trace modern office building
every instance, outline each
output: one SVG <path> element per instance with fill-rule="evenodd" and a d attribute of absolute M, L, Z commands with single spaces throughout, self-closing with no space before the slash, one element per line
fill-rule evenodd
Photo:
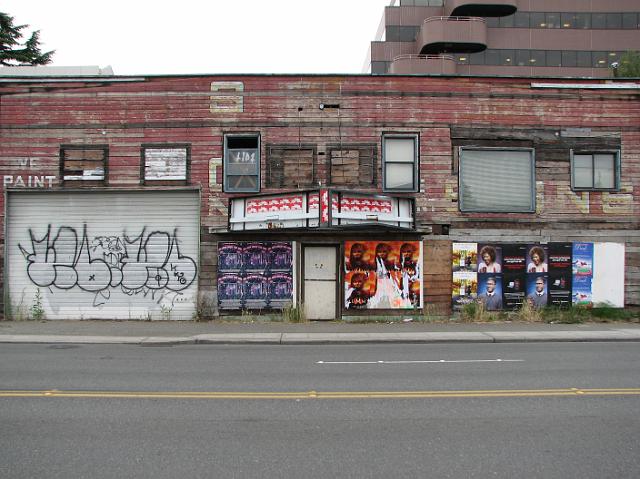
<path fill-rule="evenodd" d="M 365 70 L 375 74 L 438 74 L 532 76 L 606 77 L 614 75 L 612 69 L 625 51 L 640 50 L 640 1 L 636 0 L 393 0 L 385 10 L 375 41 L 371 43 L 370 54 L 365 63 Z"/>

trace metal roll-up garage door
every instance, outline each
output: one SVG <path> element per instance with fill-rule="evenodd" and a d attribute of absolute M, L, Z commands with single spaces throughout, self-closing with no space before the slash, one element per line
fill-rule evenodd
<path fill-rule="evenodd" d="M 199 256 L 199 195 L 197 191 L 77 191 L 44 192 L 8 191 L 6 215 L 5 267 L 6 313 L 12 318 L 41 317 L 48 319 L 191 319 L 196 310 Z"/>

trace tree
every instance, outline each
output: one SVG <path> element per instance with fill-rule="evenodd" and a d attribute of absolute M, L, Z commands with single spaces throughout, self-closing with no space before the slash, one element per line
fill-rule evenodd
<path fill-rule="evenodd" d="M 636 51 L 628 51 L 622 55 L 616 65 L 612 65 L 614 70 L 614 77 L 633 77 L 640 78 L 640 53 Z"/>
<path fill-rule="evenodd" d="M 54 51 L 42 53 L 40 47 L 39 31 L 35 31 L 31 34 L 30 38 L 21 44 L 23 34 L 22 30 L 28 27 L 28 25 L 14 25 L 14 18 L 5 13 L 0 12 L 0 65 L 5 66 L 44 65 L 51 62 Z"/>

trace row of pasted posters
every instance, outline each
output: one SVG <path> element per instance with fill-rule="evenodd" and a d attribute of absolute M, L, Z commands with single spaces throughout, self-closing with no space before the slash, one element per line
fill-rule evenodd
<path fill-rule="evenodd" d="M 218 245 L 218 305 L 220 309 L 227 310 L 256 309 L 280 309 L 292 302 L 294 285 L 293 278 L 293 255 L 292 242 L 225 242 Z"/>
<path fill-rule="evenodd" d="M 345 287 L 344 306 L 346 310 L 387 309 L 415 309 L 420 307 L 422 303 L 422 243 L 418 241 L 347 241 L 345 245 L 344 272 L 345 272 L 344 283 Z"/>
<path fill-rule="evenodd" d="M 422 302 L 422 244 L 418 241 L 347 241 L 344 245 L 344 308 L 348 310 L 389 309 L 420 309 Z M 291 242 L 226 242 L 218 244 L 218 304 L 220 309 L 227 310 L 254 309 L 280 309 L 293 301 L 294 285 L 293 250 Z"/>
<path fill-rule="evenodd" d="M 466 304 L 477 301 L 482 302 L 487 310 L 511 310 L 520 308 L 526 300 L 534 309 L 549 306 L 567 307 L 572 304 L 590 304 L 592 299 L 593 259 L 593 243 L 563 243 L 541 244 L 498 244 L 454 243 L 452 254 L 453 287 L 452 298 L 454 310 L 459 310 Z"/>

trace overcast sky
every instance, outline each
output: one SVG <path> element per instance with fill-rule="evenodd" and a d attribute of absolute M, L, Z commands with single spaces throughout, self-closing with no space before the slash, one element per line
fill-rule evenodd
<path fill-rule="evenodd" d="M 16 24 L 30 24 L 30 30 L 39 28 L 44 51 L 56 50 L 52 66 L 112 65 L 115 74 L 210 73 L 360 73 L 370 44 L 374 38 L 385 7 L 391 0 L 177 0 L 109 0 L 98 2 L 90 0 L 2 0 L 0 10 L 14 17 Z"/>

